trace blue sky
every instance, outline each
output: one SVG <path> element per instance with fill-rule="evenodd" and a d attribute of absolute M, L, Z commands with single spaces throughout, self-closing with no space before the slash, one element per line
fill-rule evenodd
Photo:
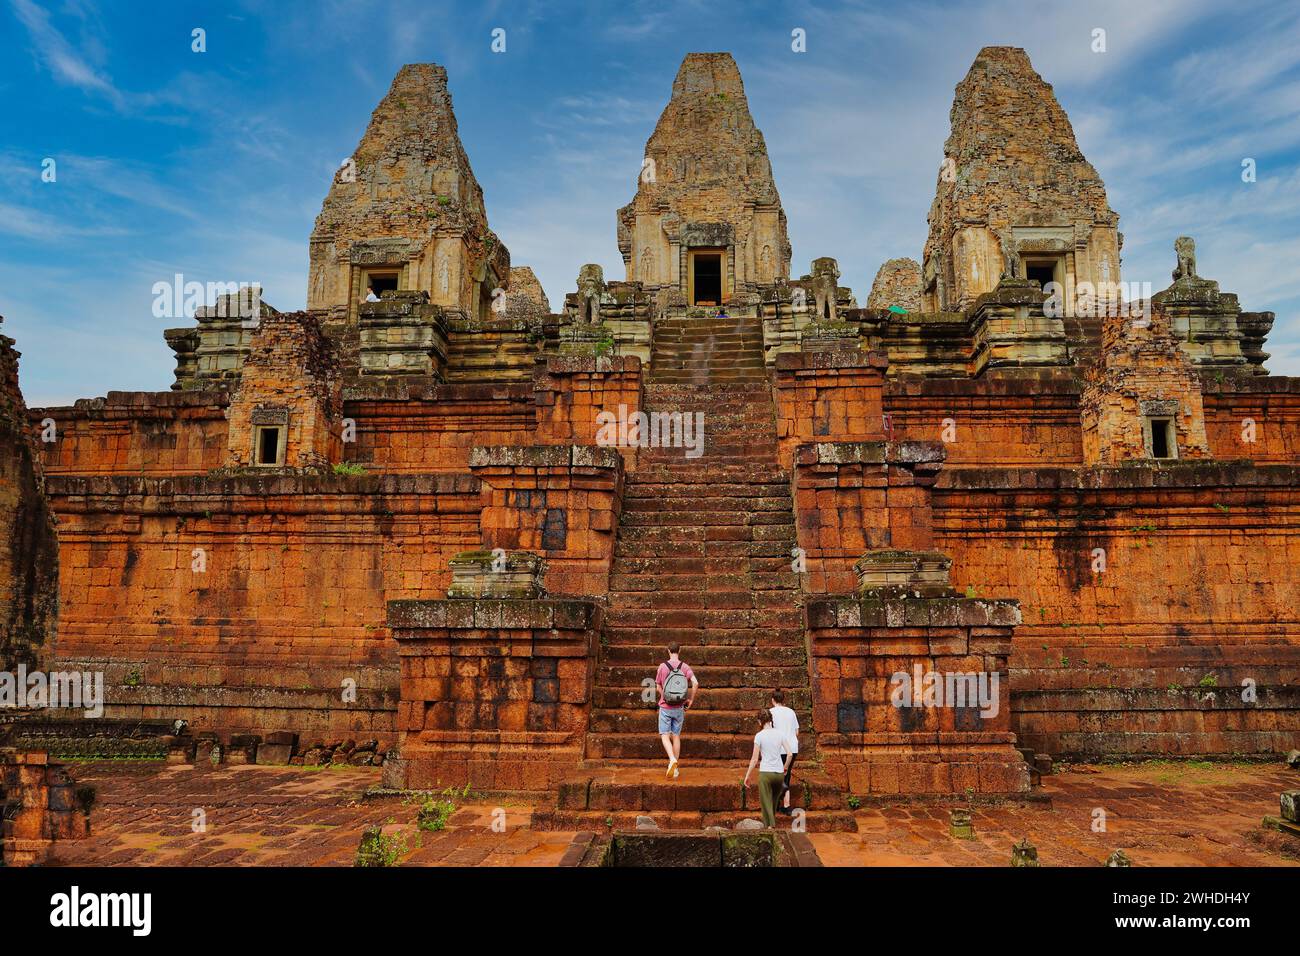
<path fill-rule="evenodd" d="M 622 277 L 613 216 L 633 193 L 644 147 L 685 52 L 728 50 L 738 59 L 756 121 L 764 133 L 790 224 L 796 276 L 818 255 L 838 257 L 845 281 L 864 302 L 878 264 L 893 256 L 920 256 L 953 93 L 981 45 L 1023 45 L 1068 111 L 1084 153 L 1102 174 L 1125 236 L 1124 279 L 1167 286 L 1176 235 L 1196 237 L 1200 272 L 1241 297 L 1244 308 L 1279 314 L 1269 345 L 1273 373 L 1300 375 L 1300 7 L 1285 0 L 1270 3 L 1157 0 L 918 3 L 426 2 L 239 0 L 223 3 L 0 0 L 0 331 L 17 338 L 28 404 L 60 404 L 114 390 L 169 388 L 174 363 L 161 331 L 182 321 L 154 318 L 152 285 L 177 273 L 201 282 L 261 281 L 266 301 L 283 310 L 305 303 L 307 239 L 334 169 L 350 154 L 400 64 L 432 60 L 447 66 L 461 136 L 485 193 L 490 221 L 519 264 L 533 265 L 556 309 L 585 261 L 600 262 L 610 277 Z M 794 28 L 806 30 L 807 53 L 790 50 Z M 1256 160 L 1257 182 L 1242 182 L 1241 161 Z M 491 52 L 491 31 L 506 30 L 506 52 Z M 190 50 L 194 28 L 206 30 L 207 52 Z M 56 160 L 56 182 L 40 180 L 44 159 Z M 1106 30 L 1106 53 L 1092 52 L 1095 28 Z"/>

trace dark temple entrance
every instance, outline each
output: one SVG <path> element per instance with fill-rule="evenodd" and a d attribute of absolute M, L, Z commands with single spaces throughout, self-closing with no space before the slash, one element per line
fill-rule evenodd
<path fill-rule="evenodd" d="M 691 281 L 692 297 L 691 301 L 693 305 L 719 305 L 722 300 L 722 253 L 697 253 L 691 255 L 692 270 Z"/>

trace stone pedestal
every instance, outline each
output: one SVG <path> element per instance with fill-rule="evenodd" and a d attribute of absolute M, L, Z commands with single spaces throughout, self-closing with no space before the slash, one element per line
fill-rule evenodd
<path fill-rule="evenodd" d="M 365 376 L 419 375 L 442 380 L 447 363 L 448 347 L 448 330 L 443 308 L 429 303 L 429 294 L 424 291 L 387 292 L 378 302 L 363 302 L 358 307 L 359 345 L 359 373 Z"/>
<path fill-rule="evenodd" d="M 1067 365 L 1069 361 L 1066 335 L 1062 318 L 1044 314 L 1045 296 L 1039 286 L 1026 280 L 1003 279 L 994 290 L 978 297 L 970 318 L 973 343 L 972 375 L 978 376 L 986 371 L 1030 367 Z"/>
<path fill-rule="evenodd" d="M 602 610 L 595 601 L 550 599 L 454 600 L 393 602 L 388 605 L 388 624 L 399 647 L 401 691 L 397 720 L 400 758 L 385 765 L 385 784 L 406 789 L 438 789 L 465 786 L 484 791 L 551 791 L 581 760 Z"/>
<path fill-rule="evenodd" d="M 1220 292 L 1218 282 L 1194 276 L 1184 276 L 1175 280 L 1171 286 L 1152 297 L 1152 305 L 1166 315 L 1172 335 L 1195 366 L 1244 370 L 1248 362 L 1242 351 L 1243 333 L 1237 326 L 1241 309 L 1236 295 Z"/>
<path fill-rule="evenodd" d="M 923 551 L 934 546 L 930 494 L 945 458 L 944 445 L 936 442 L 901 442 L 870 441 L 805 444 L 797 447 L 794 457 L 794 487 L 798 545 L 805 560 L 805 590 L 815 593 L 844 593 L 857 585 L 854 563 L 865 549 L 898 548 Z"/>
<path fill-rule="evenodd" d="M 94 792 L 89 788 L 78 788 L 61 764 L 50 762 L 46 753 L 18 751 L 10 748 L 0 748 L 0 866 L 31 866 L 44 864 L 55 841 L 82 839 L 89 835 L 89 814 Z"/>
<path fill-rule="evenodd" d="M 813 698 L 819 752 L 829 775 L 854 794 L 1016 794 L 1029 790 L 1029 770 L 1013 744 L 1007 662 L 1014 630 L 1021 620 L 1018 601 L 961 597 L 948 584 L 948 559 L 940 553 L 883 549 L 867 553 L 857 564 L 861 584 L 856 595 L 812 599 L 807 606 L 808 636 L 814 659 Z"/>
<path fill-rule="evenodd" d="M 542 560 L 536 555 L 526 552 L 509 552 L 498 550 L 465 552 L 457 555 L 449 563 L 452 573 L 452 580 L 448 590 L 448 598 L 471 599 L 514 599 L 523 600 L 540 598 L 544 593 L 542 585 Z"/>

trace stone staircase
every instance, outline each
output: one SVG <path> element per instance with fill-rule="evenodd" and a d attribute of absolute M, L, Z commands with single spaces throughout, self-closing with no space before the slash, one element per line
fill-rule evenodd
<path fill-rule="evenodd" d="M 752 308 L 724 316 L 693 317 L 680 307 L 659 318 L 654 325 L 651 359 L 650 383 L 661 384 L 702 385 L 737 383 L 766 384 L 768 380 L 762 346 L 762 324 Z"/>
<path fill-rule="evenodd" d="M 753 320 L 682 319 L 656 325 L 650 381 L 644 389 L 645 412 L 703 413 L 705 441 L 703 457 L 688 459 L 681 448 L 643 449 L 626 486 L 611 579 L 605 637 L 596 674 L 583 772 L 562 788 L 554 816 L 544 813 L 540 825 L 575 826 L 586 813 L 629 825 L 637 814 L 650 814 L 661 827 L 727 826 L 758 813 L 757 788 L 742 793 L 740 783 L 752 749 L 756 710 L 767 705 L 771 689 L 780 686 L 801 720 L 801 745 L 792 805 L 806 808 L 808 829 L 854 829 L 839 788 L 816 770 L 810 689 L 799 580 L 791 567 L 795 530 L 789 475 L 777 464 L 774 413 L 762 357 L 762 328 Z M 702 684 L 695 705 L 687 712 L 679 779 L 665 780 L 666 757 L 657 733 L 657 702 L 644 700 L 644 681 L 652 678 L 674 640 Z"/>

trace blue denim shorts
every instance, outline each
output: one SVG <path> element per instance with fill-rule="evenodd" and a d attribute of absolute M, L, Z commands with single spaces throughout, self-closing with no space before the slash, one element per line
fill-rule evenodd
<path fill-rule="evenodd" d="M 660 707 L 658 713 L 658 734 L 680 734 L 684 721 L 684 707 L 669 709 Z"/>

